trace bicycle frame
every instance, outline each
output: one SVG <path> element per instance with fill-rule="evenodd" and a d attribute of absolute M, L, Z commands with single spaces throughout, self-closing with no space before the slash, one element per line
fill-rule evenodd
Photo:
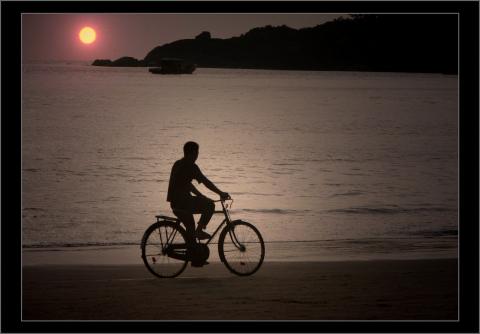
<path fill-rule="evenodd" d="M 229 225 L 232 223 L 228 209 L 227 205 L 225 205 L 224 200 L 217 200 L 213 202 L 220 202 L 222 206 L 222 211 L 214 211 L 214 214 L 218 214 L 222 213 L 225 217 L 208 240 L 205 242 L 198 242 L 208 246 L 212 240 L 213 240 L 217 233 L 221 230 L 224 225 Z M 234 232 L 232 234 L 232 230 L 228 230 L 232 240 L 237 248 L 243 249 L 244 247 L 238 240 Z M 178 224 L 182 223 L 180 219 L 166 216 L 156 216 L 157 220 L 163 219 L 176 222 Z M 175 238 L 176 232 L 175 230 L 174 234 L 169 237 L 167 235 L 167 241 L 163 250 L 161 250 L 165 252 L 167 247 L 169 246 L 169 240 L 173 240 Z"/>
<path fill-rule="evenodd" d="M 211 236 L 204 244 L 207 245 L 212 241 L 215 236 L 221 229 L 225 224 L 228 225 L 232 222 L 231 221 L 229 213 L 227 208 L 224 203 L 226 201 L 218 200 L 213 202 L 220 202 L 222 206 L 222 211 L 215 211 L 214 214 L 218 214 L 223 213 L 225 216 L 224 220 L 221 222 L 215 231 Z"/>

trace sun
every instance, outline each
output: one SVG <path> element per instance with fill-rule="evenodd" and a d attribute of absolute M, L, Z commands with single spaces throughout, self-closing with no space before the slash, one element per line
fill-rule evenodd
<path fill-rule="evenodd" d="M 79 36 L 80 41 L 85 44 L 90 44 L 94 42 L 96 38 L 96 33 L 94 29 L 90 27 L 86 26 L 81 29 L 78 36 Z"/>

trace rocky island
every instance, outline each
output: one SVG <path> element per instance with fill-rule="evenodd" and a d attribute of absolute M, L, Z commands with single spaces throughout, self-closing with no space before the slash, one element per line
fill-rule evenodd
<path fill-rule="evenodd" d="M 295 29 L 284 25 L 275 27 L 271 26 L 255 28 L 240 36 L 225 39 L 213 38 L 209 32 L 202 32 L 193 39 L 184 39 L 155 47 L 141 60 L 130 57 L 123 57 L 113 61 L 102 59 L 95 60 L 92 65 L 99 66 L 159 66 L 164 58 L 175 58 L 182 59 L 199 67 L 296 70 L 336 70 L 402 72 L 423 72 L 457 74 L 457 16 L 445 14 L 431 15 L 409 15 L 403 14 L 369 15 L 352 15 L 347 18 L 341 17 L 329 22 L 309 28 Z"/>

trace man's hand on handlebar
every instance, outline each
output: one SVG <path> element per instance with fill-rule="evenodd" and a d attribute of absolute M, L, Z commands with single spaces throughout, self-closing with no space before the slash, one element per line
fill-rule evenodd
<path fill-rule="evenodd" d="M 225 201 L 226 200 L 230 200 L 231 198 L 229 194 L 225 192 L 223 192 L 219 194 L 221 199 L 221 200 Z"/>

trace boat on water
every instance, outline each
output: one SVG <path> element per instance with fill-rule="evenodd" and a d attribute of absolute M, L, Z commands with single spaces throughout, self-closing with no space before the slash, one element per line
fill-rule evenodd
<path fill-rule="evenodd" d="M 179 58 L 163 58 L 160 62 L 160 67 L 149 68 L 149 72 L 156 74 L 192 74 L 196 68 L 196 65 Z"/>

